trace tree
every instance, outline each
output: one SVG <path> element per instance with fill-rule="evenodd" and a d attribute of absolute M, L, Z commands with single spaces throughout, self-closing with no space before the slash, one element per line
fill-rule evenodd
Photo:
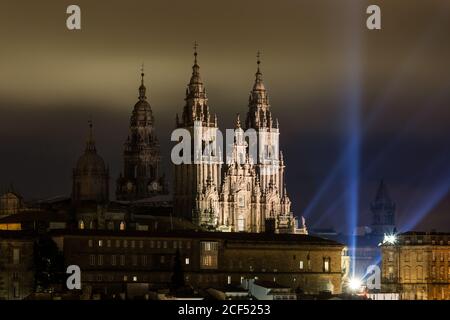
<path fill-rule="evenodd" d="M 184 282 L 184 274 L 182 266 L 182 263 L 180 255 L 179 249 L 177 249 L 174 259 L 173 272 L 171 280 L 171 284 L 173 289 L 178 289 L 184 287 L 185 283 Z"/>
<path fill-rule="evenodd" d="M 40 235 L 36 240 L 34 246 L 35 283 L 35 288 L 36 292 L 47 291 L 53 288 L 53 286 L 63 284 L 65 279 L 67 276 L 64 269 L 64 258 L 62 253 L 58 249 L 57 245 L 49 235 Z"/>

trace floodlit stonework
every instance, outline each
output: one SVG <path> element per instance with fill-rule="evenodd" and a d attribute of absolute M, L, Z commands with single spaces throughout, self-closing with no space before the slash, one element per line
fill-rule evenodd
<path fill-rule="evenodd" d="M 177 115 L 175 127 L 187 129 L 191 134 L 191 142 L 202 146 L 201 155 L 194 154 L 194 158 L 200 160 L 193 163 L 175 164 L 174 214 L 178 216 L 184 217 L 207 229 L 236 232 L 256 232 L 273 231 L 279 233 L 306 233 L 306 227 L 303 220 L 299 229 L 291 209 L 291 202 L 287 194 L 285 183 L 285 165 L 283 155 L 279 148 L 279 139 L 280 131 L 278 120 L 274 121 L 271 111 L 267 91 L 263 82 L 259 58 L 255 81 L 249 97 L 248 111 L 245 123 L 245 130 L 254 130 L 257 139 L 256 143 L 257 153 L 256 159 L 251 156 L 249 142 L 246 138 L 238 115 L 236 121 L 232 149 L 224 165 L 221 147 L 214 147 L 205 155 L 205 146 L 215 145 L 218 128 L 217 117 L 211 115 L 205 88 L 200 75 L 200 68 L 197 61 L 197 52 L 195 51 L 195 58 L 192 75 L 186 91 L 185 104 L 181 119 Z"/>

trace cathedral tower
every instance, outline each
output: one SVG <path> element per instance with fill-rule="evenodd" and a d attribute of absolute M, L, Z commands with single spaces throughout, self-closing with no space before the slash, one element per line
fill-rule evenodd
<path fill-rule="evenodd" d="M 275 232 L 293 232 L 295 225 L 295 220 L 291 211 L 291 203 L 286 191 L 285 182 L 285 169 L 284 158 L 279 146 L 279 138 L 280 132 L 278 118 L 274 122 L 270 107 L 269 99 L 267 91 L 263 82 L 262 73 L 260 69 L 260 56 L 258 51 L 257 58 L 257 70 L 255 74 L 255 79 L 253 87 L 250 93 L 246 123 L 246 129 L 255 129 L 258 138 L 257 149 L 258 158 L 255 162 L 255 170 L 257 174 L 262 193 L 260 202 L 262 211 L 260 221 L 275 221 Z"/>
<path fill-rule="evenodd" d="M 83 201 L 93 201 L 101 204 L 109 201 L 109 169 L 105 166 L 105 162 L 97 153 L 95 143 L 93 136 L 93 127 L 92 122 L 89 122 L 89 133 L 84 154 L 78 159 L 76 167 L 73 171 L 72 201 L 77 204 Z"/>
<path fill-rule="evenodd" d="M 379 235 L 383 235 L 385 233 L 390 234 L 394 231 L 395 227 L 395 219 L 396 205 L 391 199 L 387 189 L 386 185 L 383 180 L 381 180 L 374 200 L 371 204 L 370 208 L 372 213 L 373 218 L 372 225 L 372 233 Z"/>
<path fill-rule="evenodd" d="M 176 127 L 189 131 L 191 150 L 190 163 L 181 163 L 174 166 L 175 187 L 174 192 L 174 212 L 176 216 L 184 217 L 192 221 L 196 224 L 208 228 L 215 228 L 218 223 L 219 208 L 218 203 L 218 191 L 221 181 L 221 150 L 216 147 L 217 131 L 217 118 L 211 116 L 205 88 L 200 75 L 200 68 L 197 61 L 197 44 L 194 49 L 194 61 L 191 77 L 186 89 L 185 103 L 181 119 L 176 115 Z"/>
<path fill-rule="evenodd" d="M 141 84 L 139 88 L 139 94 L 138 101 L 134 106 L 130 120 L 129 134 L 124 146 L 123 159 L 124 157 L 123 170 L 118 179 L 116 194 L 118 200 L 125 200 L 132 201 L 147 198 L 166 191 L 164 180 L 160 173 L 160 147 L 154 129 L 154 118 L 151 107 L 146 96 L 146 88 L 144 84 L 144 72 L 142 67 L 141 78 Z"/>

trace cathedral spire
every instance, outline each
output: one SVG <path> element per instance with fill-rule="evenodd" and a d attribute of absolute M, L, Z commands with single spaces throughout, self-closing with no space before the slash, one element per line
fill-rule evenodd
<path fill-rule="evenodd" d="M 196 42 L 194 42 L 194 63 L 192 67 L 192 74 L 189 85 L 202 85 L 202 83 L 199 70 L 200 68 L 197 61 L 198 51 L 197 52 L 198 47 L 198 43 Z"/>
<path fill-rule="evenodd" d="M 263 82 L 262 75 L 260 68 L 261 61 L 260 59 L 261 55 L 260 51 L 258 51 L 256 56 L 257 58 L 257 70 L 255 74 L 255 82 L 253 88 L 253 90 L 262 91 L 266 90 L 265 89 Z"/>
<path fill-rule="evenodd" d="M 240 115 L 241 114 L 237 113 L 236 121 L 235 123 L 235 127 L 236 129 L 240 129 L 241 127 Z"/>
<path fill-rule="evenodd" d="M 378 187 L 375 199 L 375 201 L 382 201 L 388 203 L 392 202 L 391 201 L 386 185 L 383 179 L 380 182 L 379 187 Z"/>
<path fill-rule="evenodd" d="M 255 74 L 255 79 L 249 98 L 249 110 L 247 114 L 246 124 L 246 128 L 253 128 L 257 129 L 261 127 L 270 127 L 273 125 L 267 122 L 269 119 L 271 122 L 271 117 L 269 107 L 269 101 L 266 88 L 263 82 L 261 68 L 261 54 L 258 50 L 256 57 L 257 57 L 257 70 Z"/>
<path fill-rule="evenodd" d="M 93 137 L 93 124 L 92 120 L 89 120 L 88 123 L 89 127 L 89 131 L 87 140 L 86 145 L 86 152 L 96 152 L 95 141 Z"/>
<path fill-rule="evenodd" d="M 144 84 L 144 63 L 142 63 L 141 70 L 141 84 L 139 88 L 139 100 L 146 100 L 146 88 Z"/>

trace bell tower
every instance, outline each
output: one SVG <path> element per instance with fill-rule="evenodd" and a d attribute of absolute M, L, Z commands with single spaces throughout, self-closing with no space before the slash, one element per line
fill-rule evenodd
<path fill-rule="evenodd" d="M 133 109 L 130 119 L 129 134 L 124 144 L 123 161 L 123 171 L 120 175 L 117 181 L 117 185 L 116 196 L 118 200 L 126 200 L 130 201 L 142 199 L 166 192 L 166 186 L 163 178 L 160 172 L 160 146 L 154 128 L 154 118 L 151 107 L 147 99 L 146 92 L 146 88 L 144 84 L 144 70 L 142 66 L 141 73 L 141 83 L 138 90 L 139 92 L 138 100 Z"/>

